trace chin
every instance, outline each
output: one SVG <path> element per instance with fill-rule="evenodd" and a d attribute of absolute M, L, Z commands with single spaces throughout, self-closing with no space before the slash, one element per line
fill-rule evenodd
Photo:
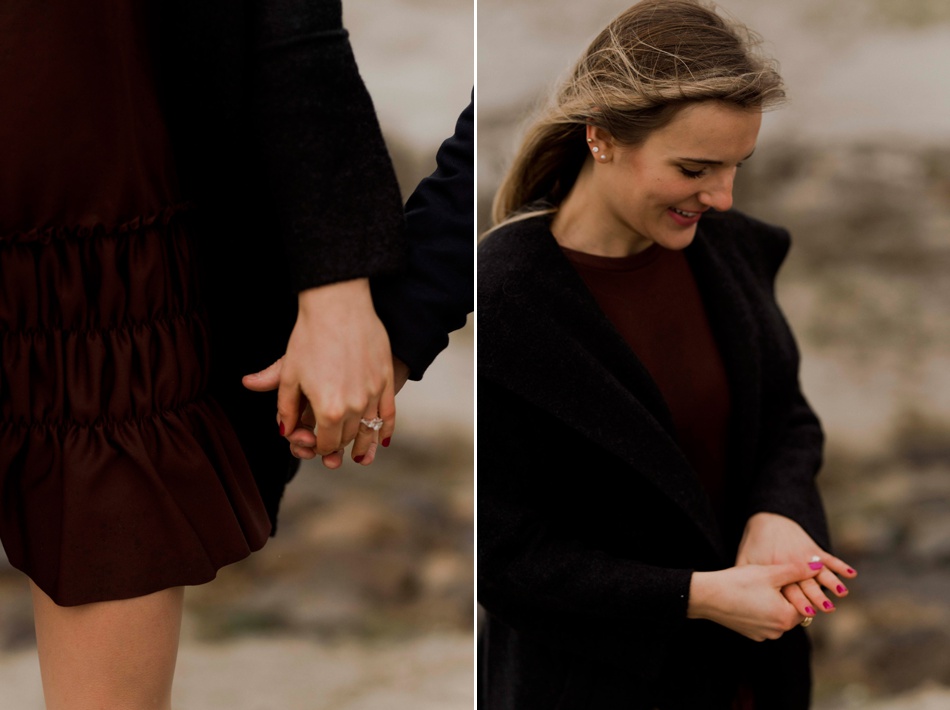
<path fill-rule="evenodd" d="M 671 234 L 667 234 L 662 238 L 654 240 L 666 249 L 677 251 L 687 248 L 694 240 L 696 233 L 696 224 L 687 229 L 679 230 L 675 233 Z"/>

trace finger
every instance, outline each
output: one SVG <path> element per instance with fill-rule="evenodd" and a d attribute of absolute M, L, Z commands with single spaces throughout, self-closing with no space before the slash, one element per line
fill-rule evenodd
<path fill-rule="evenodd" d="M 777 588 L 781 588 L 787 585 L 805 580 L 809 580 L 817 575 L 823 568 L 822 563 L 812 562 L 795 562 L 772 566 L 772 582 Z"/>
<path fill-rule="evenodd" d="M 317 456 L 316 452 L 312 448 L 306 447 L 301 447 L 291 444 L 290 449 L 291 453 L 298 459 L 311 460 Z"/>
<path fill-rule="evenodd" d="M 359 463 L 364 466 L 368 466 L 374 462 L 376 453 L 378 449 L 378 443 L 374 441 L 370 445 L 365 454 L 363 458 Z"/>
<path fill-rule="evenodd" d="M 354 440 L 351 455 L 352 459 L 357 463 L 368 465 L 373 461 L 373 455 L 367 461 L 366 459 L 372 447 L 374 455 L 377 441 L 378 441 L 378 431 L 360 422 L 359 430 Z M 364 420 L 371 421 L 372 417 L 363 416 Z"/>
<path fill-rule="evenodd" d="M 395 390 L 391 382 L 384 389 L 381 394 L 378 406 L 378 416 L 384 421 L 379 433 L 378 441 L 385 447 L 389 446 L 394 432 L 396 416 L 395 395 Z"/>
<path fill-rule="evenodd" d="M 305 407 L 299 418 L 297 427 L 287 436 L 288 441 L 293 445 L 313 449 L 316 445 L 317 439 L 313 429 L 315 425 L 314 420 L 313 411 L 308 401 Z M 306 397 L 301 399 L 306 402 Z"/>
<path fill-rule="evenodd" d="M 287 436 L 298 428 L 300 416 L 304 409 L 306 400 L 296 385 L 283 383 L 278 387 L 277 404 L 277 415 L 279 431 L 281 436 Z"/>
<path fill-rule="evenodd" d="M 822 552 L 820 556 L 821 561 L 835 574 L 849 578 L 853 578 L 857 576 L 857 572 L 845 562 L 839 558 L 824 552 Z"/>
<path fill-rule="evenodd" d="M 344 420 L 341 433 L 341 447 L 344 447 L 355 441 L 360 432 L 365 428 L 361 423 L 362 419 L 372 420 L 375 417 L 376 407 L 375 399 L 370 405 L 371 408 L 367 410 L 373 414 L 361 413 L 358 417 L 355 413 L 350 415 Z"/>
<path fill-rule="evenodd" d="M 343 451 L 339 450 L 322 456 L 322 462 L 325 467 L 332 470 L 337 469 L 342 465 L 343 457 Z"/>
<path fill-rule="evenodd" d="M 786 599 L 796 610 L 801 615 L 807 617 L 814 617 L 817 613 L 810 601 L 801 589 L 800 584 L 791 584 L 782 588 L 782 594 Z"/>
<path fill-rule="evenodd" d="M 282 357 L 265 369 L 256 373 L 245 375 L 242 379 L 242 384 L 249 390 L 261 392 L 274 390 L 279 386 L 282 362 Z"/>
<path fill-rule="evenodd" d="M 848 589 L 833 572 L 826 567 L 816 578 L 817 583 L 830 590 L 839 598 L 848 595 Z"/>
<path fill-rule="evenodd" d="M 317 427 L 316 431 L 317 439 L 317 451 L 322 457 L 344 448 L 346 442 L 343 439 L 343 426 L 346 416 L 342 409 L 339 413 L 333 412 L 317 412 Z"/>
<path fill-rule="evenodd" d="M 300 425 L 309 428 L 312 432 L 316 425 L 316 419 L 309 401 L 304 398 L 306 401 L 306 405 L 300 416 Z"/>
<path fill-rule="evenodd" d="M 812 606 L 816 609 L 827 613 L 834 611 L 835 607 L 832 601 L 826 596 L 817 582 L 813 579 L 808 579 L 800 582 L 799 585 L 807 598 L 812 602 Z"/>
<path fill-rule="evenodd" d="M 286 437 L 291 444 L 296 446 L 314 449 L 317 443 L 317 439 L 312 430 L 306 427 L 298 427 Z"/>

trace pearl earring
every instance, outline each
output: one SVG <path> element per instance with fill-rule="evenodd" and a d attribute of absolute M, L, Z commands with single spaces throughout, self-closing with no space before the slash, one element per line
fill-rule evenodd
<path fill-rule="evenodd" d="M 595 146 L 592 149 L 592 150 L 594 153 L 598 153 L 599 151 L 599 147 Z"/>

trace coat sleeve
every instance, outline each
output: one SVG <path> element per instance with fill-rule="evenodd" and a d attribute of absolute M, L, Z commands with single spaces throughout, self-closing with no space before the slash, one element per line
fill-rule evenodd
<path fill-rule="evenodd" d="M 479 431 L 478 530 L 478 600 L 489 613 L 514 628 L 548 638 L 552 644 L 597 657 L 621 656 L 647 675 L 659 668 L 670 644 L 676 644 L 678 630 L 685 625 L 692 570 L 660 567 L 617 556 L 579 538 L 571 520 L 551 509 L 539 494 L 544 486 L 564 486 L 564 477 L 558 473 L 560 445 L 541 445 L 559 430 L 553 419 L 493 381 L 480 377 L 478 389 Z M 582 471 L 577 471 L 577 484 L 586 485 Z"/>
<path fill-rule="evenodd" d="M 392 164 L 379 128 L 372 103 L 359 74 L 342 19 L 341 3 L 337 0 L 258 0 L 250 3 L 250 78 L 248 103 L 265 185 L 277 208 L 278 227 L 284 242 L 290 287 L 296 291 L 333 282 L 391 272 L 401 267 L 404 258 L 405 240 L 401 199 Z"/>
<path fill-rule="evenodd" d="M 774 289 L 775 277 L 790 248 L 790 236 L 785 230 L 771 227 L 757 235 L 754 263 L 762 288 L 759 317 L 763 325 L 763 333 L 768 342 L 763 344 L 763 418 L 764 423 L 754 485 L 751 493 L 749 515 L 759 512 L 770 512 L 783 515 L 799 523 L 821 547 L 828 549 L 830 543 L 825 515 L 816 483 L 816 477 L 821 467 L 824 436 L 820 422 L 802 393 L 799 376 L 800 354 L 792 332 L 776 301 Z"/>
<path fill-rule="evenodd" d="M 473 308 L 474 276 L 474 128 L 473 103 L 469 103 L 458 119 L 454 135 L 444 142 L 437 153 L 435 171 L 420 183 L 405 205 L 408 230 L 408 266 L 406 272 L 374 279 L 372 284 L 375 307 L 388 332 L 394 354 L 409 366 L 411 379 L 418 380 L 437 355 L 448 345 L 448 333 L 462 327 Z"/>

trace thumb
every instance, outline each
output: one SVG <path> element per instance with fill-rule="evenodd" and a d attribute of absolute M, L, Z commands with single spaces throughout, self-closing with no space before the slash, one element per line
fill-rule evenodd
<path fill-rule="evenodd" d="M 282 357 L 265 369 L 256 373 L 245 375 L 242 379 L 242 384 L 249 390 L 260 392 L 264 392 L 274 390 L 279 386 L 282 362 Z"/>
<path fill-rule="evenodd" d="M 774 566 L 773 565 L 772 580 L 773 585 L 779 588 L 808 579 L 816 577 L 822 569 L 823 565 L 817 562 L 813 563 L 805 562 L 793 562 Z"/>

